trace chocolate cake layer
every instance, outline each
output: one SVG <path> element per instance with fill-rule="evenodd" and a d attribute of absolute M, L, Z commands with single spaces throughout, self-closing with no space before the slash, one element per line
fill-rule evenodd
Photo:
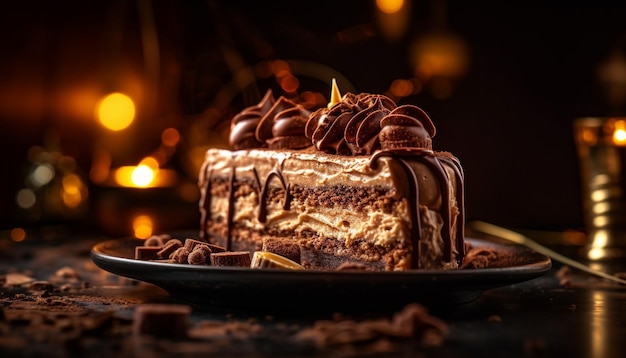
<path fill-rule="evenodd" d="M 297 241 L 302 251 L 302 266 L 315 269 L 332 269 L 345 262 L 360 263 L 377 270 L 403 270 L 415 268 L 457 269 L 463 240 L 458 234 L 456 222 L 460 212 L 462 177 L 458 163 L 450 155 L 437 155 L 431 151 L 382 151 L 370 156 L 357 156 L 349 157 L 316 152 L 309 150 L 287 150 L 279 151 L 259 149 L 234 151 L 211 149 L 206 153 L 205 164 L 200 174 L 202 230 L 206 238 L 231 250 L 261 250 L 264 238 L 281 237 Z"/>

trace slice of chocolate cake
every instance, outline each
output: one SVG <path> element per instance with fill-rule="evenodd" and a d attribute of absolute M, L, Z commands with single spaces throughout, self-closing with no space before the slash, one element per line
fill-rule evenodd
<path fill-rule="evenodd" d="M 300 248 L 300 264 L 308 269 L 332 270 L 346 263 L 372 270 L 457 269 L 464 255 L 463 172 L 458 160 L 452 154 L 432 151 L 431 139 L 436 130 L 426 112 L 412 105 L 399 106 L 385 95 L 347 93 L 342 99 L 335 98 L 328 107 L 311 112 L 283 97 L 276 100 L 269 90 L 260 103 L 243 111 L 232 119 L 231 144 L 235 150 L 211 149 L 206 152 L 204 164 L 199 175 L 201 223 L 201 237 L 230 251 L 261 251 L 265 240 L 284 241 L 286 246 Z"/>

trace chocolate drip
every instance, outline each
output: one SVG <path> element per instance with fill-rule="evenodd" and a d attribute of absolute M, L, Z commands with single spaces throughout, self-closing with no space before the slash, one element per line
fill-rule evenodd
<path fill-rule="evenodd" d="M 421 237 L 421 216 L 419 210 L 419 182 L 416 173 L 404 157 L 409 157 L 426 165 L 434 172 L 438 180 L 442 197 L 442 213 L 444 224 L 442 231 L 442 236 L 444 243 L 444 261 L 450 263 L 452 254 L 452 222 L 448 183 L 448 174 L 440 161 L 444 161 L 453 167 L 457 175 L 456 182 L 457 186 L 456 199 L 460 209 L 459 222 L 464 223 L 463 178 L 463 173 L 458 162 L 447 157 L 435 156 L 432 151 L 420 148 L 398 148 L 400 149 L 380 150 L 373 154 L 370 160 L 370 167 L 375 169 L 377 159 L 386 156 L 398 160 L 409 179 L 409 195 L 412 199 L 410 203 L 412 227 L 411 227 L 413 251 L 413 268 L 418 268 L 419 258 L 419 241 Z M 464 254 L 464 229 L 460 223 L 457 228 L 456 236 L 457 262 L 461 261 Z"/>
<path fill-rule="evenodd" d="M 423 156 L 423 163 L 429 166 L 437 176 L 440 188 L 442 199 L 442 209 L 440 210 L 443 217 L 444 224 L 442 228 L 442 235 L 444 243 L 444 262 L 451 262 L 452 244 L 452 233 L 451 231 L 452 225 L 450 199 L 450 194 L 448 186 L 449 181 L 449 177 L 447 172 L 436 156 Z"/>
<path fill-rule="evenodd" d="M 268 175 L 261 190 L 259 206 L 258 221 L 262 223 L 265 223 L 267 219 L 267 197 L 269 188 L 269 184 L 272 178 L 274 177 L 278 178 L 285 192 L 283 207 L 284 210 L 290 210 L 290 192 L 289 194 L 290 185 L 286 184 L 286 182 L 283 176 L 278 169 L 273 169 Z"/>
<path fill-rule="evenodd" d="M 465 217 L 464 182 L 464 172 L 460 163 L 455 157 L 439 157 L 440 160 L 445 162 L 451 166 L 455 170 L 456 178 L 457 191 L 456 195 L 457 205 L 459 208 L 459 215 L 457 223 L 461 223 L 461 225 L 457 224 L 456 239 L 457 249 L 458 253 L 457 260 L 460 265 L 465 255 L 465 233 L 464 229 Z"/>
<path fill-rule="evenodd" d="M 257 195 L 259 195 L 261 191 L 261 183 L 258 172 L 253 166 L 252 171 L 254 176 L 255 182 L 255 189 L 257 193 Z"/>
<path fill-rule="evenodd" d="M 211 218 L 211 183 L 213 172 L 208 163 L 204 168 L 204 177 L 206 181 L 205 190 L 202 197 L 200 201 L 201 213 L 201 217 L 200 221 L 201 225 L 201 229 L 198 237 L 202 240 L 208 240 L 208 236 L 209 236 L 207 227 L 208 223 Z"/>
<path fill-rule="evenodd" d="M 411 178 L 414 185 L 409 185 L 409 197 L 415 198 L 410 203 L 412 215 L 411 240 L 413 249 L 412 260 L 412 268 L 419 268 L 419 240 L 421 237 L 421 223 L 419 209 L 419 196 L 418 179 L 415 172 L 406 160 L 399 158 L 401 165 L 407 176 Z"/>
<path fill-rule="evenodd" d="M 232 231 L 234 212 L 235 200 L 234 196 L 235 192 L 236 169 L 233 165 L 230 178 L 229 199 L 228 209 L 227 216 L 227 234 L 226 251 L 231 251 L 232 247 Z"/>

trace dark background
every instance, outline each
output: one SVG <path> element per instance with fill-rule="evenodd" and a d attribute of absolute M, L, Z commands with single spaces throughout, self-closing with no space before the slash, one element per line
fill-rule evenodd
<path fill-rule="evenodd" d="M 426 90 L 401 100 L 422 107 L 432 118 L 438 131 L 433 143 L 434 149 L 451 151 L 460 158 L 466 171 L 467 217 L 519 228 L 556 230 L 581 229 L 583 225 L 577 160 L 572 134 L 572 122 L 575 117 L 620 114 L 623 108 L 619 99 L 609 102 L 606 89 L 599 81 L 598 69 L 614 50 L 624 50 L 626 5 L 617 1 L 446 1 L 446 28 L 461 37 L 469 47 L 469 70 L 456 81 L 451 95 L 441 100 Z M 402 38 L 392 43 L 377 34 L 372 1 L 157 1 L 150 3 L 161 54 L 157 98 L 150 114 L 137 119 L 144 125 L 129 156 L 131 161 L 147 153 L 154 144 L 150 138 L 167 126 L 179 128 L 184 137 L 195 115 L 201 114 L 232 75 L 223 48 L 236 52 L 240 60 L 250 65 L 269 59 L 285 59 L 321 63 L 344 75 L 358 92 L 383 93 L 395 79 L 413 76 L 407 55 L 410 42 L 430 29 L 432 1 L 412 1 L 411 24 Z M 85 106 L 73 103 L 71 98 L 94 97 L 115 87 L 115 79 L 143 69 L 139 8 L 143 2 L 104 1 L 36 2 L 6 3 L 0 17 L 0 146 L 4 159 L 0 174 L 0 212 L 2 228 L 38 224 L 22 221 L 13 199 L 28 169 L 27 150 L 34 145 L 44 145 L 53 137 L 59 151 L 74 157 L 85 172 L 89 170 L 91 145 L 99 131 Z M 344 33 L 366 34 L 349 42 L 338 41 Z M 310 82 L 311 89 L 327 92 L 326 84 Z M 260 92 L 271 85 L 259 83 Z M 309 85 L 303 78 L 301 88 Z"/>

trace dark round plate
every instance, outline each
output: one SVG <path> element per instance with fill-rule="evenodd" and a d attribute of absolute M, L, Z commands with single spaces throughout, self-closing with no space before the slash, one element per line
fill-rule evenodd
<path fill-rule="evenodd" d="M 166 290 L 173 298 L 208 307 L 226 307 L 246 309 L 270 309 L 308 311 L 335 309 L 367 309 L 372 311 L 385 307 L 400 307 L 410 302 L 418 302 L 430 305 L 458 304 L 472 301 L 486 290 L 531 280 L 544 274 L 552 267 L 550 258 L 521 246 L 495 243 L 474 239 L 468 239 L 473 248 L 491 248 L 509 258 L 505 267 L 445 271 L 437 270 L 414 270 L 399 272 L 342 271 L 330 272 L 309 270 L 295 271 L 272 269 L 256 269 L 233 267 L 219 267 L 153 262 L 134 259 L 134 249 L 144 241 L 133 239 L 118 239 L 99 243 L 92 248 L 91 255 L 96 265 L 109 272 L 156 285 Z"/>

